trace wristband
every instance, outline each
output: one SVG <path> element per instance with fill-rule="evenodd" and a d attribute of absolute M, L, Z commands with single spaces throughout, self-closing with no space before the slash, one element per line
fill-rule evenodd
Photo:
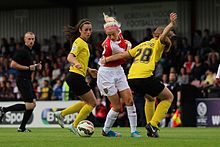
<path fill-rule="evenodd" d="M 28 70 L 30 71 L 30 66 L 28 66 Z"/>

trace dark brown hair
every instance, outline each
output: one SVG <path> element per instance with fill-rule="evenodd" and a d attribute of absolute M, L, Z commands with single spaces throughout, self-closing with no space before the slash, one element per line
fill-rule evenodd
<path fill-rule="evenodd" d="M 80 29 L 82 28 L 84 24 L 91 24 L 91 21 L 88 19 L 81 19 L 76 25 L 75 27 L 68 25 L 69 26 L 64 26 L 64 33 L 66 37 L 70 42 L 71 46 L 72 44 L 75 40 L 75 39 L 79 37 L 80 35 L 79 29 Z"/>

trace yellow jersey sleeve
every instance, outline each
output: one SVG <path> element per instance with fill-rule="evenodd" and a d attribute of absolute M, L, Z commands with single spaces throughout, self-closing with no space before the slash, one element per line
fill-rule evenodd
<path fill-rule="evenodd" d="M 75 55 L 76 56 L 79 54 L 80 50 L 80 45 L 77 44 L 79 44 L 79 40 L 78 42 L 77 40 L 73 42 L 72 47 L 70 53 Z"/>
<path fill-rule="evenodd" d="M 155 41 L 156 54 L 155 57 L 155 62 L 157 62 L 161 59 L 165 46 L 165 44 L 162 44 L 161 40 L 159 39 Z"/>
<path fill-rule="evenodd" d="M 86 42 L 82 39 L 80 37 L 76 39 L 73 44 L 70 53 L 75 55 L 75 57 L 80 64 L 82 65 L 82 68 L 80 69 L 77 68 L 73 65 L 70 66 L 70 70 L 68 71 L 72 72 L 77 73 L 85 77 L 87 72 L 88 65 L 90 54 L 89 48 L 87 42 Z"/>

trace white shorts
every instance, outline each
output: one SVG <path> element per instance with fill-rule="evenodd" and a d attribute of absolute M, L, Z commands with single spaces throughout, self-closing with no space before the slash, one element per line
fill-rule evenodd
<path fill-rule="evenodd" d="M 113 67 L 106 67 L 100 66 L 99 71 L 98 69 L 97 80 L 97 85 L 101 93 L 101 95 L 107 96 L 111 96 L 116 94 L 119 90 L 119 92 L 124 90 L 130 88 L 128 84 L 126 76 L 122 67 L 121 66 Z"/>

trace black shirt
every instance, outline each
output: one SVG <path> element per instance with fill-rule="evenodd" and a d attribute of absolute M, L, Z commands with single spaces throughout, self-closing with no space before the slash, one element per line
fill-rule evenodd
<path fill-rule="evenodd" d="M 13 60 L 19 64 L 25 66 L 29 66 L 33 64 L 33 58 L 31 54 L 31 50 L 28 46 L 24 45 L 24 47 L 16 51 L 16 52 L 12 59 Z M 31 74 L 32 72 L 28 70 L 18 70 L 18 72 L 17 77 L 30 78 L 31 78 Z"/>
<path fill-rule="evenodd" d="M 180 90 L 181 92 L 181 86 L 176 82 L 170 82 L 167 86 L 167 87 L 172 93 L 174 97 L 174 98 L 170 107 L 171 111 L 174 112 L 176 111 L 177 107 L 176 103 L 177 105 L 177 94 Z"/>

